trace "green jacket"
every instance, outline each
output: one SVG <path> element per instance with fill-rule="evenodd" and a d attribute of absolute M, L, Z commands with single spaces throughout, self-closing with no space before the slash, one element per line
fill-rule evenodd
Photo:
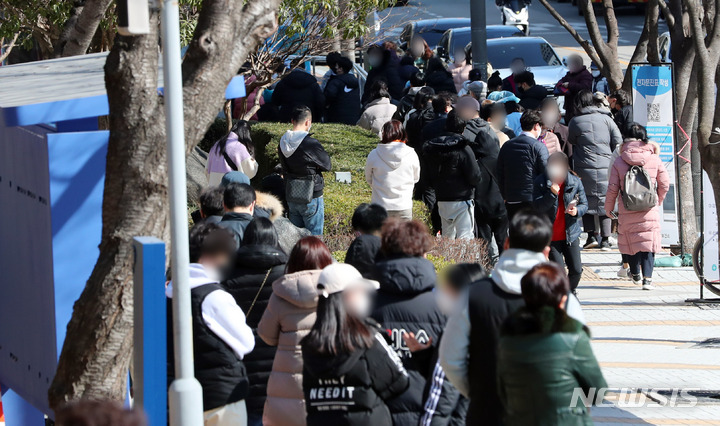
<path fill-rule="evenodd" d="M 603 388 L 607 386 L 590 344 L 589 331 L 579 322 L 567 316 L 564 312 L 547 306 L 535 314 L 523 307 L 506 320 L 502 329 L 498 352 L 498 391 L 505 410 L 504 425 L 593 425 L 588 408 L 583 403 L 582 398 L 576 398 L 576 407 L 571 407 L 574 389 L 581 387 L 583 399 L 591 388 Z"/>

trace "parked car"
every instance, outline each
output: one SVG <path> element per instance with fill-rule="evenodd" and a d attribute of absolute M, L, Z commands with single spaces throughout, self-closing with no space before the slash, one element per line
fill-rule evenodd
<path fill-rule="evenodd" d="M 471 25 L 470 18 L 439 18 L 437 19 L 431 19 L 414 21 L 409 23 L 404 26 L 399 41 L 402 48 L 405 49 L 412 38 L 416 35 L 422 36 L 428 44 L 431 49 L 435 50 L 439 42 L 443 35 L 447 30 L 455 28 L 468 27 Z"/>
<path fill-rule="evenodd" d="M 452 61 L 452 57 L 457 47 L 464 47 L 471 42 L 471 27 L 463 27 L 450 29 L 445 32 L 440 40 L 436 49 L 436 54 L 445 60 Z M 487 39 L 510 37 L 525 37 L 524 32 L 514 26 L 498 25 L 490 25 L 486 27 L 487 35 Z"/>
<path fill-rule="evenodd" d="M 536 83 L 545 87 L 551 96 L 555 85 L 568 71 L 552 46 L 543 37 L 514 37 L 510 38 L 487 39 L 488 61 L 500 74 L 503 79 L 511 74 L 509 66 L 513 58 L 523 58 L 529 71 L 533 72 Z M 471 42 L 466 46 L 471 46 Z"/>

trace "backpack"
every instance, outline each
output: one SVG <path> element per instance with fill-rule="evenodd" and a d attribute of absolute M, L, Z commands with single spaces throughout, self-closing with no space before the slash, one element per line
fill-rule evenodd
<path fill-rule="evenodd" d="M 638 165 L 631 165 L 625 176 L 625 181 L 624 190 L 620 190 L 625 209 L 629 211 L 647 211 L 658 205 L 658 198 L 656 186 L 652 181 L 646 169 Z"/>

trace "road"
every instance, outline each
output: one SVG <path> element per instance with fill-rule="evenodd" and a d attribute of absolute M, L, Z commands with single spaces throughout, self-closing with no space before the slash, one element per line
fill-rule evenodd
<path fill-rule="evenodd" d="M 470 17 L 470 4 L 468 0 L 411 0 L 408 6 L 390 8 L 380 13 L 383 27 L 401 26 L 413 20 L 443 17 Z M 583 51 L 569 33 L 563 28 L 559 24 L 541 4 L 536 1 L 530 7 L 530 35 L 543 37 L 553 45 L 562 57 L 574 53 L 580 53 L 589 61 Z M 632 54 L 642 30 L 644 17 L 640 12 L 633 8 L 622 8 L 615 11 L 618 18 L 620 35 L 619 46 L 619 57 L 621 64 L 626 65 Z M 570 2 L 560 3 L 554 0 L 550 3 L 578 32 L 583 38 L 588 39 L 584 18 L 578 15 L 577 6 L 572 6 Z M 488 0 L 486 4 L 488 25 L 501 24 L 501 15 L 493 0 Z M 598 17 L 601 24 L 601 29 L 605 35 L 605 26 L 602 18 Z M 658 33 L 668 31 L 662 22 Z"/>

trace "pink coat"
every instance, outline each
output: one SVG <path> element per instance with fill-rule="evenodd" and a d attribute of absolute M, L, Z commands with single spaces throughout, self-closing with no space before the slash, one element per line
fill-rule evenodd
<path fill-rule="evenodd" d="M 661 228 L 659 207 L 655 207 L 648 211 L 629 211 L 625 209 L 619 191 L 624 188 L 624 178 L 631 165 L 642 165 L 651 178 L 657 185 L 659 204 L 661 206 L 669 188 L 670 180 L 665 166 L 655 152 L 654 146 L 637 140 L 628 140 L 621 146 L 621 156 L 615 160 L 610 173 L 605 205 L 605 210 L 608 214 L 613 211 L 617 199 L 619 212 L 618 245 L 621 253 L 631 255 L 641 252 L 648 252 L 657 253 L 661 251 Z"/>

